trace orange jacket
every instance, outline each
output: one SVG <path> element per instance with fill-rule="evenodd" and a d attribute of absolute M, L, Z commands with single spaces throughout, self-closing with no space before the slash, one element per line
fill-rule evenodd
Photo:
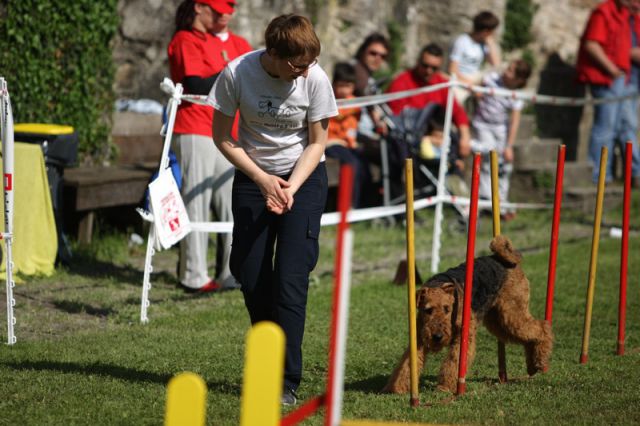
<path fill-rule="evenodd" d="M 356 137 L 358 124 L 360 115 L 360 108 L 347 108 L 343 109 L 339 109 L 339 116 L 331 117 L 329 121 L 328 136 L 329 144 L 333 144 L 338 143 L 348 148 L 353 149 L 357 147 Z"/>

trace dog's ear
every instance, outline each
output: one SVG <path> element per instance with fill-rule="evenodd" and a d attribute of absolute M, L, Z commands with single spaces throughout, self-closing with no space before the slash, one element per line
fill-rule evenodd
<path fill-rule="evenodd" d="M 419 289 L 416 293 L 416 306 L 418 307 L 426 305 L 426 297 L 427 289 L 423 287 Z"/>
<path fill-rule="evenodd" d="M 453 283 L 445 283 L 441 288 L 447 293 L 453 295 L 455 295 L 455 289 L 456 291 L 455 284 Z"/>

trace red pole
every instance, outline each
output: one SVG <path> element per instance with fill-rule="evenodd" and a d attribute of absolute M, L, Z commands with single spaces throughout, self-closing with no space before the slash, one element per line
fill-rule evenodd
<path fill-rule="evenodd" d="M 623 213 L 622 230 L 621 256 L 620 273 L 620 292 L 619 297 L 618 322 L 617 355 L 624 355 L 625 328 L 626 316 L 626 302 L 627 284 L 628 262 L 629 217 L 630 205 L 631 182 L 632 162 L 632 152 L 633 146 L 631 142 L 626 142 L 625 160 Z"/>
<path fill-rule="evenodd" d="M 329 355 L 328 376 L 326 388 L 326 399 L 325 425 L 330 426 L 333 413 L 335 408 L 333 405 L 334 392 L 333 387 L 335 379 L 336 367 L 336 361 L 334 358 L 336 351 L 336 342 L 338 334 L 339 311 L 341 280 L 342 263 L 343 259 L 343 245 L 344 235 L 348 228 L 347 213 L 350 208 L 352 194 L 353 174 L 352 166 L 347 165 L 341 165 L 340 172 L 338 206 L 340 214 L 340 220 L 337 230 L 336 255 L 335 259 L 333 300 L 332 307 L 332 315 L 329 346 Z"/>
<path fill-rule="evenodd" d="M 466 377 L 469 327 L 471 311 L 471 300 L 473 285 L 474 258 L 478 203 L 479 174 L 481 158 L 481 154 L 474 154 L 472 178 L 471 201 L 470 206 L 468 236 L 465 277 L 463 310 L 462 319 L 462 332 L 460 349 L 457 390 L 457 395 L 461 395 L 465 393 L 466 389 Z"/>
<path fill-rule="evenodd" d="M 558 243 L 561 205 L 563 192 L 563 181 L 565 157 L 565 145 L 563 144 L 558 147 L 555 192 L 553 218 L 551 234 L 550 253 L 548 268 L 548 276 L 546 302 L 545 319 L 550 325 L 552 321 L 553 302 L 556 273 L 557 249 Z"/>
<path fill-rule="evenodd" d="M 320 408 L 325 404 L 325 400 L 324 395 L 319 395 L 306 402 L 296 410 L 289 413 L 281 420 L 280 426 L 291 426 L 296 425 L 312 415 Z"/>

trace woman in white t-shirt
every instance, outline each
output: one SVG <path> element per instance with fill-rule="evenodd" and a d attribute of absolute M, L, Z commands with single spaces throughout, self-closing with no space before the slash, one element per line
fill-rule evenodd
<path fill-rule="evenodd" d="M 250 52 L 229 63 L 216 82 L 208 98 L 209 103 L 216 109 L 212 135 L 216 145 L 236 168 L 232 196 L 234 224 L 230 271 L 241 285 L 252 324 L 265 320 L 274 321 L 282 327 L 286 337 L 286 350 L 283 404 L 296 404 L 295 392 L 301 380 L 302 366 L 301 344 L 304 330 L 309 274 L 316 264 L 319 252 L 318 239 L 327 191 L 327 178 L 324 160 L 324 151 L 327 141 L 328 119 L 338 114 L 330 81 L 317 62 L 321 47 L 310 21 L 302 16 L 290 14 L 277 17 L 270 22 L 265 33 L 266 49 Z M 240 114 L 239 136 L 236 141 L 230 134 L 236 110 Z"/>

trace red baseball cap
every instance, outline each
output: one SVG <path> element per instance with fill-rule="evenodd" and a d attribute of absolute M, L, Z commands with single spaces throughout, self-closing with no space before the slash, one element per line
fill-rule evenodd
<path fill-rule="evenodd" d="M 196 0 L 197 3 L 205 4 L 211 7 L 212 9 L 221 14 L 233 14 L 235 10 L 236 0 Z"/>

